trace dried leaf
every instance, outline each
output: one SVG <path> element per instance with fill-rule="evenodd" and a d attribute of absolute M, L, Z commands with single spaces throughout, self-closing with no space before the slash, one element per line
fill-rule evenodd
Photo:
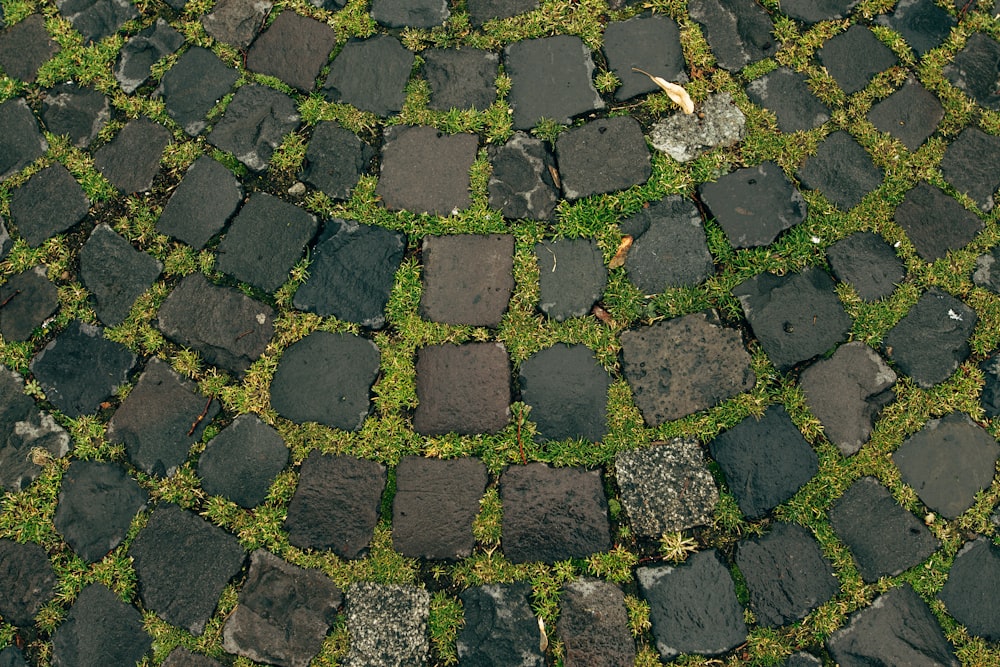
<path fill-rule="evenodd" d="M 614 327 L 615 323 L 613 318 L 609 312 L 599 305 L 595 305 L 592 310 L 592 314 L 599 320 L 609 327 Z"/>
<path fill-rule="evenodd" d="M 686 114 L 692 114 L 694 111 L 694 104 L 686 90 L 682 86 L 668 81 L 660 77 L 655 76 L 643 70 L 633 67 L 632 71 L 638 72 L 647 76 L 671 98 L 682 110 Z"/>
<path fill-rule="evenodd" d="M 540 651 L 544 653 L 548 647 L 548 639 L 545 624 L 542 618 L 540 616 L 537 620 L 540 633 L 540 640 L 539 645 Z"/>
<path fill-rule="evenodd" d="M 628 253 L 633 243 L 633 237 L 625 234 L 615 254 L 609 263 L 609 269 L 617 269 L 624 265 Z"/>

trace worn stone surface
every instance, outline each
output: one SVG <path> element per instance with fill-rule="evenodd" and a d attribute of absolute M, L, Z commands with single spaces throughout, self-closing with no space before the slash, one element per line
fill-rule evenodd
<path fill-rule="evenodd" d="M 811 412 L 821 421 L 826 437 L 836 445 L 843 455 L 851 456 L 869 440 L 877 413 L 895 396 L 891 390 L 896 381 L 896 375 L 875 351 L 862 342 L 855 341 L 841 345 L 831 357 L 817 361 L 802 372 L 799 383 Z"/>
<path fill-rule="evenodd" d="M 890 14 L 875 17 L 878 24 L 890 27 L 903 36 L 907 43 L 915 52 L 917 56 L 922 56 L 928 51 L 938 46 L 949 34 L 956 23 L 954 18 L 932 0 L 900 0 Z"/>
<path fill-rule="evenodd" d="M 521 363 L 519 370 L 519 384 L 522 401 L 531 407 L 530 419 L 536 423 L 538 440 L 584 439 L 593 442 L 602 440 L 607 431 L 607 400 L 612 378 L 597 360 L 593 352 L 584 345 L 557 344 L 531 355 Z"/>
<path fill-rule="evenodd" d="M 781 232 L 803 222 L 807 213 L 807 205 L 799 192 L 776 163 L 767 161 L 756 166 L 738 169 L 712 182 L 707 182 L 699 186 L 699 195 L 713 217 L 725 232 L 730 244 L 735 248 L 744 248 L 768 245 L 773 242 Z"/>
<path fill-rule="evenodd" d="M 827 247 L 827 258 L 834 273 L 838 279 L 851 285 L 863 300 L 872 301 L 889 296 L 905 276 L 905 270 L 902 260 L 896 255 L 895 250 L 878 235 L 873 232 L 857 232 Z"/>
<path fill-rule="evenodd" d="M 769 627 L 779 627 L 801 620 L 813 610 L 830 600 L 841 588 L 831 565 L 823 555 L 819 544 L 809 530 L 795 524 L 775 523 L 770 532 L 763 536 L 747 539 L 738 543 L 735 560 L 749 591 L 749 605 L 759 624 Z"/>
<path fill-rule="evenodd" d="M 162 667 L 221 667 L 221 663 L 206 656 L 197 654 L 182 646 L 176 646 L 162 663 Z"/>
<path fill-rule="evenodd" d="M 632 667 L 636 657 L 635 643 L 628 629 L 628 619 L 623 592 L 616 585 L 598 579 L 580 578 L 565 585 L 562 592 L 557 632 L 565 647 L 565 666 L 572 667 L 604 665 L 608 667 Z"/>
<path fill-rule="evenodd" d="M 1000 294 L 1000 268 L 996 264 L 1000 257 L 1000 247 L 995 247 L 992 251 L 979 256 L 976 261 L 976 267 L 972 274 L 972 280 L 977 286 L 982 287 L 992 292 Z"/>
<path fill-rule="evenodd" d="M 16 493 L 29 485 L 41 473 L 43 461 L 34 459 L 32 451 L 46 452 L 54 458 L 60 458 L 69 451 L 70 436 L 49 414 L 38 409 L 33 399 L 24 393 L 24 382 L 20 375 L 6 369 L 0 369 L 0 486 L 3 490 Z"/>
<path fill-rule="evenodd" d="M 84 148 L 90 144 L 110 118 L 110 104 L 108 98 L 97 90 L 79 87 L 72 83 L 57 85 L 47 93 L 42 102 L 42 117 L 48 130 L 54 134 L 68 136 L 72 144 L 79 148 Z"/>
<path fill-rule="evenodd" d="M 54 597 L 57 578 L 45 550 L 36 543 L 19 543 L 9 539 L 0 539 L 0 585 L 5 594 L 0 598 L 0 613 L 6 622 L 28 629 L 34 626 L 34 617 L 48 601 Z"/>
<path fill-rule="evenodd" d="M 1000 354 L 995 353 L 979 365 L 984 374 L 984 386 L 980 395 L 980 402 L 984 410 L 987 417 L 992 419 L 1000 415 Z"/>
<path fill-rule="evenodd" d="M 539 5 L 539 0 L 467 0 L 467 9 L 473 26 L 478 27 L 491 20 L 507 18 L 535 10 Z"/>
<path fill-rule="evenodd" d="M 417 352 L 416 371 L 416 389 L 418 404 L 413 417 L 413 428 L 422 435 L 437 435 L 452 432 L 462 434 L 495 433 L 503 429 L 510 419 L 510 361 L 506 350 L 501 343 L 466 343 L 461 345 L 446 344 L 423 347 Z"/>
<path fill-rule="evenodd" d="M 94 165 L 121 193 L 128 194 L 148 191 L 152 186 L 153 179 L 159 171 L 162 153 L 171 140 L 169 130 L 145 117 L 141 117 L 126 124 L 111 142 L 97 149 L 94 153 Z"/>
<path fill-rule="evenodd" d="M 828 136 L 820 145 L 815 155 L 807 159 L 806 163 L 795 174 L 803 188 L 819 191 L 834 205 L 845 211 L 857 205 L 868 193 L 881 185 L 884 175 L 883 170 L 875 165 L 868 154 L 856 141 L 853 137 L 843 130 L 837 130 Z"/>
<path fill-rule="evenodd" d="M 290 667 L 306 667 L 321 648 L 325 637 L 336 616 L 336 611 L 342 601 L 342 594 L 330 579 L 319 570 L 309 570 L 293 565 L 262 549 L 252 552 L 248 576 L 239 594 L 239 601 L 223 627 L 223 646 L 226 651 L 260 662 Z"/>
<path fill-rule="evenodd" d="M 327 221 L 316 245 L 312 252 L 308 278 L 295 293 L 293 304 L 297 309 L 316 313 L 324 317 L 332 315 L 343 321 L 354 322 L 373 329 L 381 328 L 385 323 L 385 310 L 406 246 L 405 235 L 381 227 L 334 219 Z"/>
<path fill-rule="evenodd" d="M 729 489 L 736 498 L 741 511 L 750 519 L 760 518 L 791 497 L 818 472 L 818 458 L 791 420 L 784 407 L 780 405 L 771 405 L 766 409 L 762 418 L 748 417 L 729 430 L 723 432 L 710 442 L 710 452 L 724 473 Z"/>
<path fill-rule="evenodd" d="M 405 48 L 395 37 L 388 35 L 376 35 L 366 39 L 350 39 L 333 61 L 330 72 L 322 90 L 326 98 L 331 101 L 350 104 L 364 111 L 368 111 L 382 117 L 398 114 L 401 110 L 405 97 L 405 87 L 410 75 L 415 59 L 414 53 Z"/>
<path fill-rule="evenodd" d="M 81 221 L 88 213 L 90 203 L 83 189 L 65 166 L 58 162 L 32 175 L 24 184 L 13 191 L 10 203 L 11 220 L 27 243 L 33 247 L 39 246 L 49 237 L 66 231 Z"/>
<path fill-rule="evenodd" d="M 737 71 L 749 64 L 774 55 L 780 45 L 772 38 L 773 24 L 767 11 L 752 0 L 691 0 L 688 5 L 689 16 L 699 23 L 719 66 L 730 71 Z"/>
<path fill-rule="evenodd" d="M 128 551 L 136 571 L 139 593 L 144 607 L 168 622 L 196 635 L 201 635 L 218 602 L 223 589 L 242 567 L 246 554 L 235 537 L 192 512 L 162 501 L 152 513 L 147 524 L 136 537 Z"/>
<path fill-rule="evenodd" d="M 542 241 L 535 246 L 534 253 L 539 269 L 539 309 L 555 321 L 584 316 L 591 312 L 592 307 L 603 295 L 608 278 L 601 251 L 595 242 L 585 239 L 555 239 Z"/>
<path fill-rule="evenodd" d="M 803 651 L 799 651 L 792 654 L 782 663 L 782 667 L 822 667 L 823 661 L 811 654 Z"/>
<path fill-rule="evenodd" d="M 0 288 L 0 301 L 3 305 L 0 309 L 0 333 L 6 341 L 27 341 L 35 329 L 39 327 L 59 309 L 58 288 L 47 278 L 45 266 L 40 264 L 26 271 L 11 276 Z"/>
<path fill-rule="evenodd" d="M 202 16 L 201 21 L 206 32 L 211 36 L 220 41 L 229 43 L 240 48 L 246 48 L 255 38 L 272 7 L 272 3 L 268 0 L 221 0 L 213 6 L 213 11 Z"/>
<path fill-rule="evenodd" d="M 34 82 L 39 68 L 60 51 L 60 47 L 49 35 L 45 28 L 45 18 L 40 14 L 33 14 L 0 32 L 0 67 L 9 77 L 30 83 Z"/>
<path fill-rule="evenodd" d="M 976 493 L 989 487 L 1000 451 L 997 441 L 984 429 L 962 413 L 951 413 L 942 418 L 929 420 L 921 430 L 906 440 L 891 456 L 900 471 L 904 482 L 912 487 L 925 505 L 948 519 L 955 519 L 973 504 Z"/>
<path fill-rule="evenodd" d="M 238 71 L 222 62 L 213 52 L 205 48 L 194 46 L 186 51 L 164 75 L 153 96 L 162 98 L 167 112 L 190 136 L 197 136 L 208 124 L 206 116 L 219 100 L 229 92 L 239 76 Z M 228 0 L 220 0 L 216 7 L 223 5 Z"/>
<path fill-rule="evenodd" d="M 650 133 L 650 142 L 655 149 L 666 153 L 679 162 L 688 162 L 717 147 L 729 147 L 744 139 L 746 119 L 744 115 L 735 104 L 730 94 L 723 92 L 711 94 L 694 114 L 687 114 L 678 112 L 653 124 Z"/>
<path fill-rule="evenodd" d="M 488 186 L 490 208 L 500 209 L 505 218 L 547 220 L 551 218 L 559 197 L 559 189 L 554 182 L 555 161 L 542 140 L 535 138 L 524 132 L 518 131 L 502 146 L 491 146 L 488 150 L 492 170 Z"/>
<path fill-rule="evenodd" d="M 101 322 L 108 326 L 115 326 L 125 320 L 136 299 L 150 288 L 153 282 L 160 274 L 163 268 L 162 262 L 136 249 L 104 223 L 97 225 L 80 252 L 80 276 L 83 283 L 96 299 L 95 310 Z"/>
<path fill-rule="evenodd" d="M 138 468 L 151 475 L 166 477 L 172 476 L 186 459 L 191 446 L 199 441 L 205 428 L 220 410 L 219 403 L 210 397 L 207 402 L 194 383 L 180 376 L 165 362 L 155 358 L 149 362 L 136 384 L 109 422 L 108 441 L 115 443 L 123 443 L 130 461 Z"/>
<path fill-rule="evenodd" d="M 181 280 L 159 309 L 157 325 L 166 337 L 181 345 L 195 350 L 208 362 L 236 375 L 242 375 L 263 352 L 274 333 L 274 311 L 270 306 L 250 298 L 235 289 L 213 285 L 198 271 Z"/>
<path fill-rule="evenodd" d="M 80 592 L 65 618 L 52 635 L 53 647 L 52 662 L 56 667 L 73 667 L 81 665 L 131 665 L 140 661 L 151 651 L 152 639 L 143 629 L 142 616 L 136 608 L 123 602 L 117 595 L 101 584 L 95 583 L 87 586 Z"/>
<path fill-rule="evenodd" d="M 673 532 L 711 523 L 715 507 L 718 501 L 718 491 L 711 473 L 707 468 L 703 451 L 695 439 L 675 438 L 669 442 L 655 443 L 652 447 L 621 452 L 616 455 L 614 469 L 622 504 L 634 532 L 638 535 L 655 539 L 667 532 Z"/>
<path fill-rule="evenodd" d="M 745 89 L 751 102 L 766 109 L 774 114 L 780 131 L 787 134 L 798 131 L 808 131 L 830 120 L 830 109 L 813 94 L 805 75 L 785 67 L 779 68 L 750 82 Z"/>
<path fill-rule="evenodd" d="M 28 667 L 21 651 L 15 646 L 9 646 L 0 651 L 0 666 L 5 667 Z M 0 26 L 3 26 L 2 16 L 2 12 L 0 12 Z"/>
<path fill-rule="evenodd" d="M 652 633 L 660 656 L 667 661 L 682 653 L 694 653 L 704 655 L 719 655 L 746 641 L 747 629 L 743 619 L 743 609 L 737 599 L 732 578 L 717 551 L 713 549 L 694 554 L 681 566 L 656 565 L 636 568 L 636 576 L 642 596 L 649 604 Z"/>
<path fill-rule="evenodd" d="M 85 44 L 99 41 L 117 32 L 125 22 L 138 18 L 139 13 L 136 7 L 127 0 L 59 0 L 55 3 L 63 17 L 70 21 L 74 29 L 82 35 Z"/>
<path fill-rule="evenodd" d="M 938 188 L 921 181 L 915 188 L 911 189 L 896 210 L 894 219 L 903 229 L 921 257 L 928 262 L 945 256 L 949 251 L 960 249 L 969 243 L 984 227 L 981 219 Z"/>
<path fill-rule="evenodd" d="M 424 61 L 422 73 L 430 89 L 428 108 L 443 111 L 453 109 L 472 109 L 484 111 L 495 101 L 497 92 L 495 82 L 498 73 L 499 55 L 493 52 L 473 48 L 451 49 L 436 48 L 426 50 L 421 54 Z"/>
<path fill-rule="evenodd" d="M 275 478 L 289 462 L 290 452 L 284 440 L 276 430 L 262 421 L 255 414 L 242 414 L 210 441 L 198 460 L 197 472 L 206 493 L 222 496 L 245 508 L 251 508 L 263 502 Z"/>
<path fill-rule="evenodd" d="M 218 148 L 233 154 L 239 161 L 253 171 L 260 172 L 267 169 L 271 157 L 286 135 L 294 131 L 299 125 L 300 120 L 294 99 L 283 93 L 259 84 L 250 84 L 239 87 L 223 115 L 207 136 L 209 142 Z"/>
<path fill-rule="evenodd" d="M 573 200 L 596 194 L 612 192 L 645 183 L 652 173 L 649 151 L 639 123 L 630 117 L 616 117 L 592 121 L 561 133 L 556 142 L 556 154 L 559 162 L 563 193 L 567 199 Z"/>
<path fill-rule="evenodd" d="M 639 15 L 627 20 L 608 23 L 605 28 L 603 50 L 610 70 L 622 84 L 615 90 L 615 99 L 619 101 L 626 100 L 641 94 L 660 91 L 658 87 L 645 73 L 631 71 L 633 67 L 641 69 L 672 82 L 682 83 L 687 81 L 679 31 L 676 23 L 662 14 Z"/>
<path fill-rule="evenodd" d="M 869 28 L 861 25 L 853 25 L 847 31 L 836 36 L 825 43 L 816 53 L 821 64 L 835 80 L 843 91 L 849 95 L 864 89 L 875 75 L 896 64 L 898 60 L 891 50 L 876 38 Z"/>
<path fill-rule="evenodd" d="M 334 200 L 345 200 L 349 198 L 361 175 L 367 172 L 372 159 L 375 155 L 375 150 L 352 132 L 332 121 L 320 121 L 316 126 L 306 152 L 304 165 L 299 177 L 304 182 L 320 190 Z"/>
<path fill-rule="evenodd" d="M 429 236 L 424 239 L 422 255 L 424 266 L 424 287 L 420 304 L 420 314 L 429 320 L 451 324 L 496 327 L 500 324 L 514 287 L 513 268 L 514 240 L 512 235 L 496 234 L 486 236 L 465 234 L 450 236 Z M 477 267 L 475 272 L 468 271 L 471 265 Z"/>
<path fill-rule="evenodd" d="M 246 65 L 248 69 L 275 77 L 291 86 L 307 92 L 313 90 L 317 78 L 336 42 L 336 38 L 333 28 L 325 23 L 287 10 L 282 12 L 254 42 L 247 55 Z"/>
<path fill-rule="evenodd" d="M 377 22 L 389 28 L 432 28 L 442 24 L 451 16 L 447 0 L 372 0 L 371 7 L 371 16 Z"/>
<path fill-rule="evenodd" d="M 387 476 L 385 467 L 379 463 L 347 456 L 331 456 L 312 451 L 302 464 L 297 488 L 289 504 L 284 526 L 288 533 L 291 545 L 304 549 L 329 550 L 343 558 L 359 558 L 367 552 L 379 517 L 380 503 Z"/>
<path fill-rule="evenodd" d="M 846 17 L 858 2 L 858 0 L 784 0 L 781 5 L 782 12 L 805 23 L 816 23 L 822 21 L 840 19 Z"/>
<path fill-rule="evenodd" d="M 405 456 L 396 467 L 396 492 L 393 502 L 392 536 L 394 549 L 409 558 L 455 559 L 469 557 L 475 544 L 472 524 L 479 511 L 479 505 L 487 484 L 486 466 L 479 459 L 465 458 L 445 460 L 415 456 Z"/>
<path fill-rule="evenodd" d="M 75 320 L 32 359 L 29 368 L 44 391 L 47 399 L 65 415 L 74 418 L 96 412 L 101 402 L 113 394 L 115 389 L 125 383 L 136 361 L 136 356 L 125 346 L 107 339 L 102 328 Z"/>
<path fill-rule="evenodd" d="M 738 331 L 721 326 L 715 310 L 681 317 L 623 333 L 621 339 L 623 354 L 623 374 L 631 387 L 636 404 L 647 424 L 654 427 L 671 420 L 706 409 L 753 387 L 756 379 L 750 365 L 750 358 Z"/>
<path fill-rule="evenodd" d="M 883 351 L 886 357 L 921 387 L 928 388 L 948 378 L 969 355 L 970 351 L 968 340 L 976 324 L 977 316 L 974 310 L 954 297 L 933 287 L 923 294 L 918 301 L 909 311 L 888 333 L 883 341 Z"/>
<path fill-rule="evenodd" d="M 944 178 L 960 192 L 968 195 L 984 211 L 991 211 L 994 205 L 994 194 L 1000 184 L 1000 137 L 986 134 L 974 127 L 966 127 L 948 147 L 940 164 L 940 168 Z"/>
<path fill-rule="evenodd" d="M 570 35 L 557 35 L 548 37 L 516 41 L 504 49 L 504 71 L 511 79 L 511 87 L 507 100 L 513 109 L 513 129 L 529 130 L 544 118 L 568 125 L 572 117 L 592 111 L 605 109 L 605 103 L 597 92 L 592 79 L 594 67 L 590 51 L 579 37 Z"/>
<path fill-rule="evenodd" d="M 900 140 L 908 150 L 915 151 L 933 134 L 944 115 L 944 110 L 936 95 L 924 88 L 915 78 L 909 77 L 902 87 L 888 97 L 874 105 L 867 115 L 867 119 L 879 130 L 890 134 Z"/>
<path fill-rule="evenodd" d="M 43 155 L 48 148 L 48 144 L 40 132 L 36 119 L 23 98 L 12 98 L 0 104 L 0 182 L 21 170 Z"/>
<path fill-rule="evenodd" d="M 55 528 L 77 555 L 89 563 L 97 562 L 125 539 L 132 520 L 138 512 L 146 507 L 149 495 L 118 464 L 95 461 L 72 461 L 62 478 L 58 502 L 54 518 Z"/>
<path fill-rule="evenodd" d="M 501 665 L 516 665 L 520 667 L 545 667 L 544 652 L 540 650 L 541 636 L 537 619 L 533 614 L 530 601 L 531 586 L 523 582 L 510 584 L 491 584 L 469 588 L 459 594 L 464 610 L 464 624 L 457 637 L 457 651 L 461 664 L 474 666 Z"/>
<path fill-rule="evenodd" d="M 993 642 L 1000 641 L 1000 569 L 1000 550 L 986 538 L 980 537 L 968 543 L 958 552 L 945 584 L 939 595 L 952 616 L 971 633 Z"/>
<path fill-rule="evenodd" d="M 215 160 L 207 156 L 200 156 L 191 165 L 168 201 L 156 223 L 157 230 L 180 240 L 200 251 L 211 238 L 220 232 L 243 200 L 243 186 L 231 171 Z"/>
<path fill-rule="evenodd" d="M 448 135 L 429 127 L 396 126 L 387 130 L 382 153 L 382 169 L 375 191 L 389 210 L 402 210 L 446 216 L 453 215 L 470 206 L 470 170 L 477 154 L 478 136 L 467 133 Z"/>
<path fill-rule="evenodd" d="M 954 85 L 966 93 L 981 106 L 994 110 L 1000 110 L 1000 93 L 997 83 L 1000 78 L 1000 43 L 985 34 L 977 32 L 970 35 L 964 47 L 943 70 L 945 77 Z"/>
<path fill-rule="evenodd" d="M 164 21 L 161 17 L 152 25 L 129 39 L 120 51 L 114 69 L 115 78 L 125 93 L 133 93 L 149 79 L 152 66 L 164 57 L 177 51 L 184 42 L 184 36 Z"/>
<path fill-rule="evenodd" d="M 368 582 L 352 583 L 346 593 L 347 626 L 351 636 L 351 648 L 343 663 L 347 667 L 380 667 L 384 665 L 394 665 L 419 667 L 427 664 L 429 653 L 428 625 L 430 609 L 430 595 L 425 589 L 410 585 L 387 585 Z"/>
<path fill-rule="evenodd" d="M 846 667 L 876 664 L 895 665 L 941 665 L 957 667 L 959 663 L 932 612 L 907 582 L 900 587 L 895 588 L 875 599 L 872 605 L 850 615 L 847 626 L 833 633 L 825 642 L 835 662 Z"/>
<path fill-rule="evenodd" d="M 0 217 L 0 261 L 4 260 L 13 246 L 13 241 L 10 236 L 5 223 L 2 217 Z"/>
<path fill-rule="evenodd" d="M 631 282 L 645 294 L 655 294 L 670 288 L 694 286 L 714 275 L 715 269 L 712 256 L 708 249 L 706 235 L 701 215 L 691 200 L 672 194 L 661 200 L 653 202 L 620 223 L 622 233 L 633 237 L 634 241 L 628 253 L 625 264 L 626 272 Z"/>

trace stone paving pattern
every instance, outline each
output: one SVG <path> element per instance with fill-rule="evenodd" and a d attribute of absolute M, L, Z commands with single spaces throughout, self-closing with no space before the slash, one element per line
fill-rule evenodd
<path fill-rule="evenodd" d="M 445 664 L 430 631 L 443 600 L 462 609 L 454 647 L 459 665 L 633 665 L 645 644 L 664 662 L 688 653 L 743 663 L 747 644 L 839 605 L 844 620 L 818 640 L 799 637 L 783 665 L 959 664 L 963 642 L 1000 643 L 1000 512 L 977 534 L 961 517 L 996 498 L 999 446 L 991 429 L 1000 413 L 1000 355 L 979 355 L 970 347 L 982 301 L 1000 293 L 994 202 L 1000 181 L 1000 3 L 901 0 L 874 14 L 847 0 L 687 0 L 685 22 L 626 0 L 611 0 L 599 49 L 574 34 L 539 35 L 491 50 L 450 45 L 413 52 L 410 32 L 464 19 L 477 31 L 537 10 L 538 0 L 350 0 L 351 10 L 370 13 L 374 34 L 348 37 L 338 31 L 343 0 L 277 7 L 267 0 L 219 0 L 199 15 L 182 0 L 134 5 L 128 0 L 57 0 L 30 7 L 0 3 L 0 334 L 5 346 L 0 391 L 0 665 L 307 665 L 338 641 L 344 666 Z M 770 253 L 824 215 L 840 215 L 846 227 L 794 270 L 741 275 L 719 302 L 643 319 L 613 336 L 612 352 L 556 336 L 525 354 L 506 337 L 524 256 L 539 271 L 533 318 L 565 327 L 594 319 L 616 327 L 606 307 L 618 278 L 643 295 L 682 294 L 711 282 L 739 252 Z M 783 519 L 831 464 L 863 461 L 898 390 L 935 389 L 976 371 L 983 376 L 978 409 L 916 416 L 886 456 L 897 480 L 854 474 L 848 487 L 821 490 L 830 536 Z M 626 576 L 564 577 L 556 627 L 545 628 L 529 581 L 438 582 L 440 568 L 488 557 L 513 566 L 572 562 L 582 573 L 626 542 L 637 554 Z M 410 235 L 363 219 L 324 217 L 309 201 L 349 202 L 361 187 L 372 188 L 383 214 L 442 221 L 468 213 L 478 187 L 508 232 Z M 427 108 L 443 113 L 505 106 L 512 127 L 503 141 L 398 122 L 415 78 L 426 83 Z M 113 91 L 70 80 L 44 87 L 63 48 L 52 22 L 61 20 L 84 45 L 116 45 Z M 936 166 L 904 192 L 885 193 L 888 166 L 878 147 L 854 137 L 838 94 L 903 153 L 937 151 Z M 740 165 L 700 159 L 740 147 L 749 123 L 805 140 L 797 164 L 744 156 Z M 643 200 L 607 221 L 623 244 L 606 248 L 593 233 L 561 233 L 575 207 L 624 190 Z M 416 265 L 421 289 L 412 314 L 431 333 L 403 359 L 389 347 L 403 273 Z M 704 437 L 676 437 L 675 425 L 732 408 L 774 378 L 794 393 L 797 411 L 773 397 Z M 971 279 L 978 292 L 914 288 L 913 275 L 971 246 L 979 253 Z M 696 115 L 637 111 L 657 84 L 635 67 L 701 91 Z M 895 300 L 907 306 L 876 347 L 858 339 L 857 305 Z M 418 582 L 376 582 L 364 567 L 375 548 L 422 561 Z M 169 354 L 192 357 L 229 389 L 250 382 L 269 410 L 245 413 Z M 693 65 L 683 41 L 692 29 L 707 41 L 717 74 L 735 77 L 743 94 L 704 91 L 711 74 Z M 377 419 L 426 446 L 389 462 L 362 442 Z M 152 357 L 122 343 L 120 330 L 151 302 L 150 331 L 172 352 Z M 624 389 L 647 437 L 641 444 L 616 440 L 608 393 Z M 779 34 L 829 27 L 805 71 L 788 66 Z M 379 404 L 379 382 L 402 363 L 417 400 L 389 415 Z M 50 527 L 24 532 L 22 497 L 55 470 L 57 492 L 40 511 Z M 334 118 L 304 121 L 311 103 L 346 105 L 374 117 L 375 130 L 356 133 Z M 750 531 L 703 549 L 722 502 L 749 521 Z M 580 442 L 603 452 L 603 466 L 550 465 L 546 453 Z M 290 135 L 302 143 L 302 168 L 291 184 L 268 178 Z M 687 192 L 642 190 L 665 165 L 699 174 Z M 954 559 L 935 596 L 917 594 L 910 582 L 937 559 Z M 923 75 L 936 66 L 968 108 L 957 121 Z M 481 541 L 474 524 L 490 497 L 502 507 L 499 544 Z M 661 557 L 656 541 L 682 531 L 696 550 L 682 565 Z M 156 234 L 201 262 L 180 271 L 152 254 Z M 249 516 L 266 516 L 283 538 L 266 547 L 239 526 Z M 152 202 L 148 236 L 128 236 L 113 224 Z M 832 563 L 839 555 L 878 593 L 859 600 Z M 324 557 L 359 566 L 354 581 L 338 582 L 321 567 Z M 516 443 L 500 467 L 478 447 L 495 436 Z M 67 272 L 50 271 L 52 238 L 71 239 Z M 160 120 L 124 110 L 130 98 L 160 104 Z M 123 558 L 133 581 L 110 581 L 100 572 Z M 313 325 L 290 339 L 289 308 Z M 192 148 L 183 170 L 164 168 L 168 155 Z M 886 220 L 864 219 L 872 203 L 889 198 Z M 943 553 L 942 537 L 959 527 L 963 547 Z M 552 141 L 532 129 L 553 122 L 569 126 Z M 597 70 L 613 73 L 619 85 L 599 93 Z M 181 16 L 199 19 L 202 36 L 179 30 Z M 113 194 L 93 203 L 84 190 L 96 182 Z M 648 627 L 635 630 L 635 606 L 648 607 Z M 520 223 L 544 230 L 525 245 Z M 186 639 L 161 643 L 167 625 Z M 869 95 L 876 80 L 893 90 Z M 75 294 L 87 304 L 66 313 Z"/>

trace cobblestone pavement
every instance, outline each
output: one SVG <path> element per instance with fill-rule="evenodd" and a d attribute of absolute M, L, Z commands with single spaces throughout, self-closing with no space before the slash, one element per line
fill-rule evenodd
<path fill-rule="evenodd" d="M 4 0 L 0 7 L 0 599 L 0 665 L 567 665 L 749 664 L 762 665 L 1000 665 L 1000 484 L 997 473 L 1000 402 L 1000 228 L 994 206 L 1000 175 L 1000 0 L 883 0 L 585 0 L 217 0 Z M 695 113 L 684 113 L 660 87 L 675 82 L 691 93 Z"/>

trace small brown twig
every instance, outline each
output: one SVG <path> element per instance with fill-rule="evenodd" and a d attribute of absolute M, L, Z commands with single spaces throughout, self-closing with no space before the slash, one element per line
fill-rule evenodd
<path fill-rule="evenodd" d="M 21 293 L 21 289 L 17 289 L 10 295 L 0 303 L 0 308 L 2 308 L 8 304 L 12 300 Z"/>
<path fill-rule="evenodd" d="M 522 431 L 523 411 L 519 410 L 516 429 L 516 436 L 520 455 L 522 462 L 522 464 L 527 465 L 527 460 L 522 438 Z"/>
<path fill-rule="evenodd" d="M 236 343 L 244 337 L 253 333 L 255 329 L 251 329 L 243 332 L 238 335 L 235 339 Z"/>
<path fill-rule="evenodd" d="M 194 433 L 197 428 L 207 415 L 210 406 L 214 398 L 210 396 L 207 401 L 201 413 L 195 420 L 187 433 L 187 437 L 191 437 Z"/>

